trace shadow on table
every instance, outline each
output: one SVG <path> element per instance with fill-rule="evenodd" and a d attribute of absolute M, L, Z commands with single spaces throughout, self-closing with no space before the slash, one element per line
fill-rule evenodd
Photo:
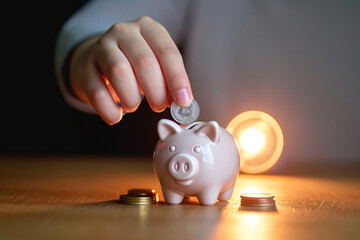
<path fill-rule="evenodd" d="M 227 202 L 219 202 L 212 206 L 202 206 L 191 198 L 186 198 L 181 205 L 171 205 L 161 202 L 151 205 L 130 205 L 120 204 L 118 200 L 113 200 L 101 202 L 80 205 L 72 208 L 77 211 L 86 212 L 92 216 L 92 219 L 98 219 L 98 227 L 102 226 L 102 230 L 106 230 L 108 234 L 115 234 L 128 239 L 204 239 L 208 239 L 217 225 L 219 221 L 222 211 L 228 204 Z"/>
<path fill-rule="evenodd" d="M 118 200 L 111 200 L 99 202 L 83 204 L 72 206 L 66 206 L 34 211 L 24 212 L 20 214 L 13 214 L 6 216 L 0 216 L 0 231 L 3 237 L 7 236 L 12 239 L 22 239 L 25 235 L 27 239 L 142 239 L 209 239 L 212 233 L 215 229 L 219 221 L 223 210 L 228 204 L 227 202 L 219 202 L 212 206 L 202 206 L 193 201 L 184 201 L 184 203 L 179 205 L 169 205 L 163 202 L 151 205 L 128 205 L 120 204 Z"/>

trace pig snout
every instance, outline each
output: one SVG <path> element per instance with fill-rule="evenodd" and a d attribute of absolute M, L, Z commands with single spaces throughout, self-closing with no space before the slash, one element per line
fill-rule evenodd
<path fill-rule="evenodd" d="M 174 178 L 176 183 L 182 186 L 186 186 L 190 185 L 193 181 L 197 174 L 199 169 L 197 160 L 193 157 L 193 156 L 182 153 L 180 153 L 171 158 L 170 162 L 169 160 L 168 168 L 170 175 Z"/>

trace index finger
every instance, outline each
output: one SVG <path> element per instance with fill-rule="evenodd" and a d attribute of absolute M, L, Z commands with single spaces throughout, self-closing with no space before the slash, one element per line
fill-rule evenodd
<path fill-rule="evenodd" d="M 140 18 L 140 31 L 145 40 L 151 48 L 159 62 L 167 84 L 170 93 L 176 104 L 182 107 L 187 107 L 193 99 L 193 96 L 188 76 L 186 72 L 182 57 L 176 45 L 167 30 L 159 23 L 147 17 Z"/>

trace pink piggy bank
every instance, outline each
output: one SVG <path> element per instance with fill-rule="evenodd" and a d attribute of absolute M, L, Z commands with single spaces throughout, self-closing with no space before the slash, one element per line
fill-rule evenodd
<path fill-rule="evenodd" d="M 182 127 L 170 120 L 163 119 L 158 122 L 158 129 L 159 141 L 156 146 L 154 151 L 153 164 L 155 173 L 160 182 L 165 202 L 172 204 L 177 204 L 181 203 L 185 195 L 196 196 L 202 205 L 212 205 L 216 203 L 217 199 L 225 201 L 231 198 L 235 183 L 239 172 L 240 162 L 240 158 L 237 143 L 231 134 L 223 128 L 218 125 L 216 121 L 194 123 L 186 127 Z"/>

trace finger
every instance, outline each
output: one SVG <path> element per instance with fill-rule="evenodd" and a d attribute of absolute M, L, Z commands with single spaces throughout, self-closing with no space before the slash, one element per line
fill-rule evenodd
<path fill-rule="evenodd" d="M 93 67 L 89 67 L 86 72 L 84 76 L 87 80 L 87 84 L 84 91 L 89 101 L 96 111 L 101 117 L 104 121 L 110 125 L 112 125 L 120 121 L 122 117 L 122 110 L 114 101 L 108 90 L 106 85 L 99 72 Z"/>
<path fill-rule="evenodd" d="M 118 95 L 108 80 L 106 79 L 105 83 L 111 96 L 115 102 L 116 104 L 117 102 L 117 104 L 121 102 L 121 101 Z M 103 78 L 106 78 L 104 75 Z"/>
<path fill-rule="evenodd" d="M 104 41 L 99 43 L 102 46 L 97 49 L 95 54 L 97 63 L 101 71 L 106 77 L 110 83 L 111 86 L 121 100 L 121 104 L 126 112 L 134 112 L 138 107 L 141 101 L 141 96 L 139 90 L 137 81 L 131 66 L 125 56 L 120 50 L 117 45 L 100 39 L 99 41 Z"/>
<path fill-rule="evenodd" d="M 172 97 L 171 96 L 171 92 L 170 94 L 169 89 L 167 86 L 167 97 L 168 95 L 167 102 L 167 107 L 170 108 L 173 101 L 174 101 Z"/>
<path fill-rule="evenodd" d="M 164 78 L 159 64 L 156 57 L 147 43 L 141 35 L 138 29 L 134 28 L 130 31 L 126 31 L 126 34 L 122 34 L 122 28 L 118 26 L 119 30 L 115 33 L 118 34 L 118 44 L 120 49 L 124 54 L 129 61 L 134 71 L 140 86 L 145 95 L 148 102 L 153 111 L 158 112 L 162 111 L 166 108 L 167 100 L 167 95 Z"/>
<path fill-rule="evenodd" d="M 177 105 L 184 107 L 188 106 L 192 102 L 193 96 L 190 84 L 189 79 L 184 66 L 183 59 L 176 45 L 168 32 L 162 25 L 155 21 L 149 18 L 145 18 L 141 21 L 144 23 L 140 25 L 141 34 L 144 38 L 152 49 L 158 60 L 165 77 L 168 88 L 171 95 Z"/>

